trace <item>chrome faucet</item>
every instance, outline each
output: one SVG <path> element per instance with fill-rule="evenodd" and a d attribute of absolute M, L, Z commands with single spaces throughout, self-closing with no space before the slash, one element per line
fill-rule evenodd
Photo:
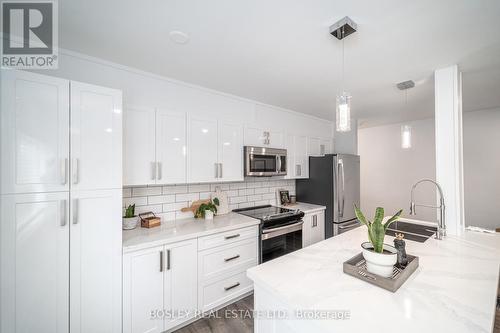
<path fill-rule="evenodd" d="M 446 236 L 445 212 L 445 204 L 443 192 L 441 186 L 437 182 L 430 179 L 422 179 L 413 185 L 411 192 L 410 215 L 416 215 L 416 206 L 431 208 L 440 209 L 440 214 L 438 222 L 438 226 L 435 238 L 441 240 L 443 236 Z M 440 206 L 420 205 L 415 204 L 414 197 L 414 190 L 419 184 L 425 182 L 429 182 L 433 184 L 437 187 L 440 197 Z"/>

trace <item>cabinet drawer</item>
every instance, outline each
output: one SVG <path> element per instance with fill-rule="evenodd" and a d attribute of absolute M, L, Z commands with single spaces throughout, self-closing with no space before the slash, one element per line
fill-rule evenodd
<path fill-rule="evenodd" d="M 200 285 L 199 292 L 199 306 L 204 312 L 210 310 L 235 298 L 253 289 L 253 283 L 246 275 L 246 270 L 249 266 L 236 273 L 210 283 L 204 285 Z"/>
<path fill-rule="evenodd" d="M 257 265 L 258 259 L 258 242 L 257 237 L 254 237 L 223 246 L 214 248 L 199 252 L 198 263 L 199 281 L 201 282 L 227 272 L 249 264 Z"/>
<path fill-rule="evenodd" d="M 251 226 L 253 227 L 242 228 L 207 236 L 198 238 L 198 247 L 199 251 L 223 245 L 232 243 L 237 242 L 244 239 L 253 238 L 257 239 L 258 235 L 258 226 Z"/>

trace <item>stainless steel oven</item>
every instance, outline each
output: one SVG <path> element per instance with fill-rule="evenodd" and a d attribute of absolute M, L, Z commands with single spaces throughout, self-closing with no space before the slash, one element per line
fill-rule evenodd
<path fill-rule="evenodd" d="M 270 176 L 287 175 L 287 153 L 286 149 L 280 149 L 260 147 L 245 146 L 244 152 L 245 156 L 245 176 Z"/>
<path fill-rule="evenodd" d="M 302 248 L 302 229 L 303 221 L 299 220 L 287 225 L 274 228 L 263 228 L 261 234 L 261 255 L 260 262 L 266 262 L 276 258 L 287 254 Z"/>

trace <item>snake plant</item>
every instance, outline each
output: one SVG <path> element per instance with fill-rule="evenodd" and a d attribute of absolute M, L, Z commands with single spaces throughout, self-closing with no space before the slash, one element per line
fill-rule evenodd
<path fill-rule="evenodd" d="M 135 204 L 131 205 L 130 205 L 126 208 L 124 218 L 132 218 L 136 216 L 135 213 Z"/>
<path fill-rule="evenodd" d="M 385 222 L 385 224 L 382 223 L 384 216 L 384 208 L 380 207 L 376 208 L 375 216 L 373 222 L 367 220 L 359 208 L 355 204 L 355 213 L 359 221 L 363 224 L 367 226 L 368 230 L 368 237 L 370 242 L 373 246 L 374 252 L 381 253 L 383 252 L 383 248 L 385 233 L 390 224 L 391 224 L 399 219 L 403 211 L 403 210 L 398 211 L 397 213 Z"/>

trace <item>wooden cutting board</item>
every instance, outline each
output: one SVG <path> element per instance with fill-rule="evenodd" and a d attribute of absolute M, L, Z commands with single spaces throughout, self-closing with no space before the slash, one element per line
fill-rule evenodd
<path fill-rule="evenodd" d="M 183 212 L 188 212 L 190 211 L 194 213 L 192 214 L 195 214 L 198 208 L 204 203 L 209 203 L 210 201 L 210 199 L 204 199 L 206 200 L 201 200 L 193 201 L 190 207 L 185 207 L 180 210 Z"/>

